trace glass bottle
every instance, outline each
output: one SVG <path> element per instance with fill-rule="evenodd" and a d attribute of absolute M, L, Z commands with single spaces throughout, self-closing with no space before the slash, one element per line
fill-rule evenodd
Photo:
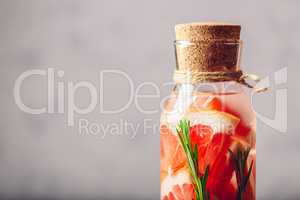
<path fill-rule="evenodd" d="M 234 199 L 251 200 L 255 199 L 256 172 L 255 168 L 256 158 L 256 146 L 255 129 L 256 125 L 255 116 L 250 103 L 249 94 L 251 86 L 246 83 L 244 79 L 246 77 L 240 69 L 240 54 L 241 50 L 240 25 L 209 23 L 189 23 L 175 26 L 176 35 L 175 48 L 177 66 L 174 75 L 175 85 L 170 95 L 164 103 L 164 107 L 161 115 L 160 136 L 160 166 L 161 200 L 177 200 L 208 199 L 229 200 Z"/>

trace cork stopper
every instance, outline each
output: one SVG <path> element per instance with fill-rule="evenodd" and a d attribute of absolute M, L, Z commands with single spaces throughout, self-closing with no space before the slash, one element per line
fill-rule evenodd
<path fill-rule="evenodd" d="M 241 25 L 221 23 L 189 23 L 187 24 L 179 24 L 175 26 L 176 38 L 176 43 L 175 41 L 176 48 L 177 70 L 184 70 L 205 72 L 224 71 L 235 71 L 239 70 L 240 35 Z"/>
<path fill-rule="evenodd" d="M 176 40 L 197 41 L 202 40 L 234 40 L 238 41 L 240 38 L 240 32 L 241 28 L 240 25 L 224 23 L 211 23 L 207 22 L 209 23 L 195 23 L 179 24 L 175 26 L 176 38 Z"/>

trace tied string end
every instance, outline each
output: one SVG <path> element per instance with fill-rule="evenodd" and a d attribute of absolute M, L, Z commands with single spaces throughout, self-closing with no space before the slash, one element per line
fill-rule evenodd
<path fill-rule="evenodd" d="M 256 85 L 260 82 L 261 78 L 258 75 L 254 74 L 244 74 L 239 78 L 238 82 L 252 89 L 257 93 L 259 93 L 267 91 L 270 88 L 266 87 L 256 87 Z M 248 83 L 246 80 L 250 80 L 255 82 L 255 84 L 253 85 Z"/>

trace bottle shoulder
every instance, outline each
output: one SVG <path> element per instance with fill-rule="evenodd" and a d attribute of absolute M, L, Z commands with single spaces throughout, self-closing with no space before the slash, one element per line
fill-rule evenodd
<path fill-rule="evenodd" d="M 211 111 L 216 111 L 220 112 L 229 113 L 250 123 L 255 123 L 255 116 L 252 107 L 249 95 L 245 89 L 241 85 L 236 83 L 224 84 L 216 83 L 218 84 L 212 83 L 214 84 L 199 84 L 195 85 L 187 84 L 176 84 L 170 94 L 163 103 L 163 109 L 162 113 L 161 118 L 167 121 L 173 121 L 175 122 L 179 120 L 189 113 L 195 113 Z"/>

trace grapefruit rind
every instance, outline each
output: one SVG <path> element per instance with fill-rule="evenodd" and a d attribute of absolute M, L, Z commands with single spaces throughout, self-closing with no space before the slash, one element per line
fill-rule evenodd
<path fill-rule="evenodd" d="M 214 133 L 233 133 L 235 129 L 240 121 L 241 120 L 237 117 L 228 113 L 219 111 L 205 110 L 201 110 L 203 111 L 188 113 L 183 117 L 185 118 L 191 122 L 191 126 L 198 124 L 206 125 L 211 127 L 212 128 Z"/>

